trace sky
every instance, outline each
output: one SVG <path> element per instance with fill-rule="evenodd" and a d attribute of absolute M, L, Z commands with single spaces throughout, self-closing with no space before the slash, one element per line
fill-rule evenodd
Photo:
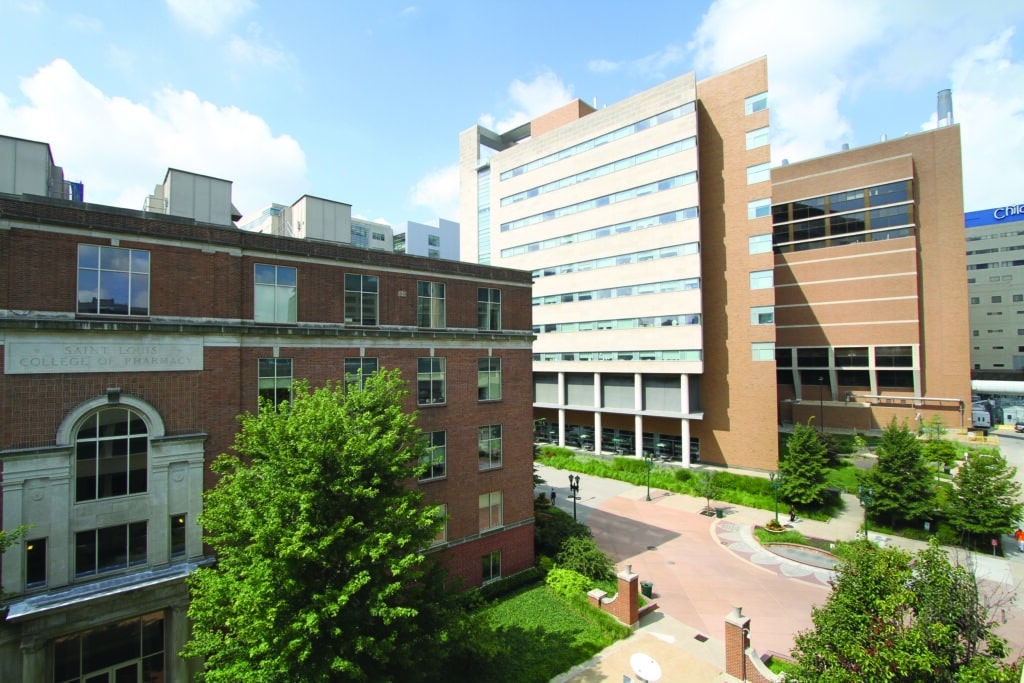
<path fill-rule="evenodd" d="M 668 0 L 637 3 L 517 0 L 410 2 L 334 0 L 78 0 L 0 0 L 5 55 L 0 62 L 0 134 L 48 142 L 67 179 L 84 181 L 86 201 L 139 209 L 170 166 L 233 181 L 234 205 L 247 215 L 270 203 L 291 204 L 305 193 L 351 204 L 353 215 L 392 224 L 399 232 L 409 220 L 436 224 L 437 217 L 458 220 L 458 133 L 478 123 L 501 132 L 577 98 L 601 107 L 688 72 L 702 79 L 767 54 L 773 162 L 796 161 L 935 127 L 937 91 L 952 88 L 954 119 L 961 127 L 966 212 L 1024 202 L 1024 3 L 1017 0 Z"/>

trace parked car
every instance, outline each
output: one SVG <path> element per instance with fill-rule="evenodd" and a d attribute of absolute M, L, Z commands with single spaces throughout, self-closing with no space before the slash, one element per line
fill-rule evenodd
<path fill-rule="evenodd" d="M 1024 433 L 1024 422 L 1017 422 L 1014 428 L 1016 433 Z"/>

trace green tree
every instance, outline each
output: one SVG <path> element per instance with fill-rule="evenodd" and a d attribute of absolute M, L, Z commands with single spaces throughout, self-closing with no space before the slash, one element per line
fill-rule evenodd
<path fill-rule="evenodd" d="M 713 470 L 705 470 L 697 473 L 694 483 L 695 491 L 702 497 L 706 498 L 706 514 L 709 516 L 713 514 L 711 506 L 711 501 L 719 496 L 721 492 L 721 486 L 717 478 L 717 472 Z"/>
<path fill-rule="evenodd" d="M 242 414 L 233 454 L 220 454 L 211 468 L 221 477 L 206 495 L 202 522 L 206 541 L 217 553 L 216 565 L 197 570 L 190 579 L 193 634 L 183 655 L 205 658 L 204 681 L 303 681 L 434 680 L 449 620 L 455 618 L 439 564 L 421 551 L 430 545 L 442 522 L 436 508 L 423 505 L 422 494 L 405 484 L 422 469 L 417 466 L 424 449 L 414 414 L 404 413 L 405 385 L 397 371 L 381 371 L 345 390 L 341 383 L 311 391 L 306 381 L 295 382 L 292 401 L 275 409 L 262 402 L 258 414 Z"/>
<path fill-rule="evenodd" d="M 808 424 L 804 425 L 797 423 L 792 434 L 786 441 L 786 454 L 780 459 L 779 470 L 783 479 L 778 493 L 782 499 L 792 504 L 807 505 L 821 504 L 824 500 L 827 478 L 827 447 L 819 433 Z"/>
<path fill-rule="evenodd" d="M 1012 532 L 1024 509 L 1021 500 L 1021 484 L 1015 480 L 1017 469 L 1009 465 L 1003 456 L 998 453 L 969 453 L 954 477 L 954 487 L 947 512 L 949 523 L 963 535 L 969 544 L 972 539 L 997 539 L 1002 534 Z"/>
<path fill-rule="evenodd" d="M 873 501 L 867 513 L 872 519 L 884 521 L 893 527 L 930 518 L 934 508 L 935 496 L 934 473 L 928 469 L 917 435 L 907 427 L 906 421 L 899 425 L 894 417 L 884 431 L 877 452 L 878 457 L 876 465 L 862 476 L 863 486 L 871 488 Z"/>
<path fill-rule="evenodd" d="M 608 556 L 600 549 L 592 538 L 570 537 L 565 539 L 561 549 L 556 558 L 557 565 L 564 569 L 571 570 L 589 578 L 600 581 L 613 579 L 615 575 L 614 567 Z"/>
<path fill-rule="evenodd" d="M 837 683 L 841 682 L 890 681 L 894 683 L 992 681 L 1014 681 L 1020 668 L 1000 660 L 1007 654 L 1005 642 L 994 633 L 993 611 L 984 604 L 975 577 L 962 567 L 952 565 L 936 541 L 914 556 L 897 548 L 880 548 L 864 540 L 841 545 L 838 551 L 842 562 L 838 564 L 832 590 L 824 605 L 812 609 L 813 628 L 797 634 L 793 655 L 797 663 L 790 676 L 793 680 Z"/>

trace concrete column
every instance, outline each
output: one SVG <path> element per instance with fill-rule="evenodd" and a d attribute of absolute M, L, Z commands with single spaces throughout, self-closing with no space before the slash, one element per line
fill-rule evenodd
<path fill-rule="evenodd" d="M 634 409 L 636 413 L 634 420 L 634 424 L 635 440 L 634 444 L 636 457 L 642 458 L 643 454 L 643 421 L 641 413 L 643 409 L 642 378 L 642 373 L 634 373 Z"/>
<path fill-rule="evenodd" d="M 692 466 L 690 459 L 690 422 L 688 418 L 683 418 L 681 421 L 680 433 L 681 443 L 681 451 L 683 467 L 688 468 Z"/>
<path fill-rule="evenodd" d="M 567 405 L 567 398 L 565 392 L 565 372 L 558 372 L 557 380 L 558 405 L 562 406 Z M 565 448 L 565 412 L 564 408 L 559 408 L 558 415 L 559 424 L 558 431 L 558 445 Z"/>
<path fill-rule="evenodd" d="M 189 637 L 189 624 L 187 614 L 187 608 L 183 606 L 173 606 L 165 611 L 165 652 L 174 653 L 174 656 L 166 657 L 167 667 L 167 680 L 171 683 L 187 683 L 190 679 L 188 661 L 177 655 L 184 647 Z"/>
<path fill-rule="evenodd" d="M 643 427 L 643 419 L 641 415 L 637 414 L 634 418 L 634 422 L 635 442 L 634 441 L 635 456 L 639 458 L 643 457 L 642 431 Z"/>
<path fill-rule="evenodd" d="M 593 403 L 595 408 L 594 413 L 594 427 L 595 431 L 594 440 L 594 450 L 595 454 L 600 453 L 602 449 L 601 418 L 600 408 L 602 407 L 601 396 L 601 374 L 595 371 L 594 378 Z"/>
<path fill-rule="evenodd" d="M 2 555 L 2 570 L 3 580 L 1 593 L 13 594 L 22 592 L 23 588 L 21 584 L 22 570 L 22 564 L 25 553 L 23 549 L 23 545 L 20 541 Z M 24 480 L 7 483 L 3 486 L 3 516 L 4 528 L 15 529 L 23 523 L 23 504 Z"/>
<path fill-rule="evenodd" d="M 46 652 L 45 641 L 33 637 L 24 639 L 21 644 L 22 660 L 22 683 L 43 683 L 47 680 L 45 676 L 46 672 Z"/>

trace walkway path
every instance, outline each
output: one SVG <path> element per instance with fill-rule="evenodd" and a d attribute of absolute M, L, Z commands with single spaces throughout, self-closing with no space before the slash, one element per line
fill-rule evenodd
<path fill-rule="evenodd" d="M 581 499 L 576 501 L 577 517 L 589 525 L 599 546 L 622 568 L 629 563 L 642 580 L 652 582 L 660 614 L 655 623 L 646 618 L 638 634 L 614 647 L 636 652 L 630 642 L 653 629 L 671 628 L 690 635 L 672 640 L 687 644 L 686 651 L 674 650 L 681 658 L 695 648 L 713 665 L 721 655 L 724 617 L 736 605 L 751 617 L 751 641 L 757 652 L 790 652 L 796 632 L 811 627 L 811 607 L 827 599 L 829 572 L 764 552 L 754 538 L 751 529 L 773 517 L 768 511 L 725 504 L 723 520 L 700 515 L 705 500 L 652 489 L 650 502 L 646 500 L 646 489 L 623 482 L 581 475 Z M 1007 559 L 960 553 L 961 560 L 973 563 L 979 577 L 1006 592 L 1024 584 L 1024 556 L 1012 551 Z M 826 522 L 798 519 L 792 526 L 807 536 L 835 541 L 855 538 L 862 529 L 862 511 L 855 496 L 844 496 L 847 513 Z M 572 514 L 566 472 L 538 465 L 539 474 L 549 483 L 536 490 L 548 494 L 554 483 L 558 507 Z M 1019 604 L 1006 610 L 1007 624 L 1000 630 L 1015 652 L 1024 652 L 1024 612 Z M 593 668 L 613 655 L 607 651 L 586 676 L 560 677 L 563 681 L 622 681 L 619 664 L 608 664 L 607 678 L 599 677 Z M 871 533 L 872 540 L 913 550 L 925 547 L 922 542 Z"/>

